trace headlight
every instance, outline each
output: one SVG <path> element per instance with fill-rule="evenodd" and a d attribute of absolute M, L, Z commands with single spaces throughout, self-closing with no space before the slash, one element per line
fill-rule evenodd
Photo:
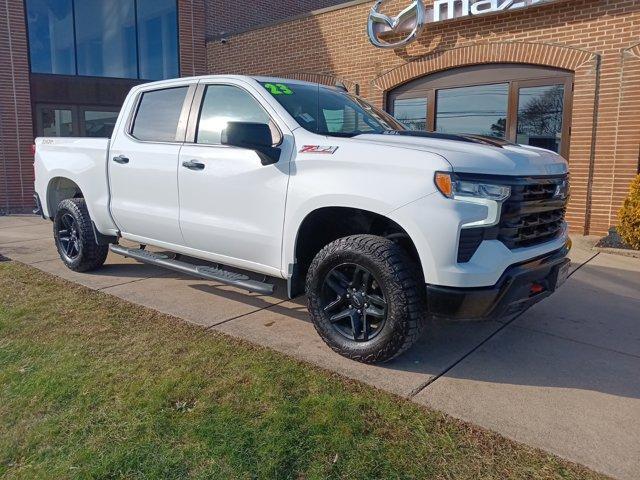
<path fill-rule="evenodd" d="M 451 173 L 443 172 L 436 172 L 434 180 L 438 189 L 444 196 L 448 198 L 464 200 L 474 198 L 492 200 L 496 202 L 502 202 L 508 198 L 511 194 L 511 187 L 507 186 L 477 182 L 460 180 L 453 177 Z"/>

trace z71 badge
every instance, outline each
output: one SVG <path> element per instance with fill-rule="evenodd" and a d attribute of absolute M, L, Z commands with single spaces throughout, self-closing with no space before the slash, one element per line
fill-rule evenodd
<path fill-rule="evenodd" d="M 334 154 L 338 147 L 336 146 L 330 146 L 310 145 L 306 145 L 301 148 L 300 153 L 326 154 Z"/>

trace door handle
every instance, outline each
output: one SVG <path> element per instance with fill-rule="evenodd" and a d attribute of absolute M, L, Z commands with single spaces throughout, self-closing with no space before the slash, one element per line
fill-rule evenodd
<path fill-rule="evenodd" d="M 199 171 L 204 170 L 205 166 L 205 164 L 197 161 L 195 160 L 191 160 L 189 161 L 185 161 L 182 163 L 183 167 L 193 170 Z"/>
<path fill-rule="evenodd" d="M 123 155 L 120 155 L 113 158 L 113 161 L 120 164 L 128 164 L 130 159 Z"/>

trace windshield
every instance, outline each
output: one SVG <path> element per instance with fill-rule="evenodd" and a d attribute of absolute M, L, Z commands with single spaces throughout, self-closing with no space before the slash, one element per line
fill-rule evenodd
<path fill-rule="evenodd" d="M 331 136 L 349 137 L 369 133 L 382 133 L 390 131 L 405 130 L 405 127 L 388 114 L 377 109 L 361 99 L 348 93 L 314 84 L 282 83 L 262 82 L 264 87 L 287 111 L 303 128 L 314 133 Z"/>

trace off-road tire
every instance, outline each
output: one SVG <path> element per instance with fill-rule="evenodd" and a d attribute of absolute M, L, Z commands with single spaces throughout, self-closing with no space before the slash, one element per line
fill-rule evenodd
<path fill-rule="evenodd" d="M 97 245 L 90 218 L 84 198 L 63 199 L 58 206 L 57 212 L 53 224 L 54 236 L 57 249 L 61 259 L 69 269 L 78 272 L 87 272 L 101 267 L 105 261 L 109 250 L 108 245 Z M 75 258 L 71 259 L 65 255 L 60 239 L 59 233 L 61 229 L 62 217 L 66 214 L 70 214 L 75 221 L 77 226 L 78 254 Z"/>
<path fill-rule="evenodd" d="M 345 357 L 364 363 L 378 363 L 388 361 L 405 352 L 420 338 L 427 320 L 426 295 L 422 276 L 404 249 L 390 240 L 375 235 L 355 235 L 338 239 L 324 247 L 315 257 L 308 271 L 306 279 L 306 291 L 310 316 L 319 335 L 333 350 Z M 334 267 L 346 263 L 354 263 L 368 269 L 379 281 L 387 301 L 387 318 L 379 334 L 369 342 L 357 341 L 345 337 L 334 328 L 322 306 L 321 291 L 326 276 Z"/>

